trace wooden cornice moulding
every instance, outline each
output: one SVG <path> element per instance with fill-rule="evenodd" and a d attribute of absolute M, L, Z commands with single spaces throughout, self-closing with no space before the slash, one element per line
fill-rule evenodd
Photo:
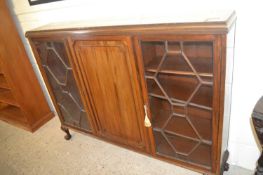
<path fill-rule="evenodd" d="M 236 20 L 236 15 L 235 11 L 229 11 L 224 14 L 224 18 L 220 17 L 210 17 L 194 22 L 179 22 L 171 20 L 167 23 L 164 18 L 162 21 L 155 20 L 158 22 L 153 23 L 156 21 L 152 19 L 137 21 L 128 22 L 124 25 L 121 23 L 125 23 L 124 20 L 114 20 L 107 22 L 102 21 L 98 22 L 91 21 L 90 23 L 87 21 L 80 21 L 64 22 L 52 23 L 28 32 L 27 31 L 26 36 L 43 36 L 53 34 L 55 35 L 76 33 L 81 34 L 106 34 L 111 35 L 120 34 L 158 34 L 160 31 L 163 34 L 225 34 L 229 31 Z"/>

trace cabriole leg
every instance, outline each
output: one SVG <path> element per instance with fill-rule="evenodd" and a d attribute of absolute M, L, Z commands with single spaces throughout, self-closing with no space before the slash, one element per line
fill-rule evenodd
<path fill-rule="evenodd" d="M 227 149 L 224 153 L 222 160 L 222 162 L 220 170 L 220 175 L 223 175 L 224 171 L 228 171 L 229 169 L 229 163 L 228 165 L 227 161 L 229 157 L 229 152 Z"/>
<path fill-rule="evenodd" d="M 260 158 L 258 160 L 258 164 L 256 170 L 255 175 L 263 175 L 263 153 L 262 151 Z"/>
<path fill-rule="evenodd" d="M 64 136 L 65 140 L 70 140 L 71 139 L 71 135 L 68 128 L 61 126 L 61 130 L 65 132 L 67 134 Z"/>

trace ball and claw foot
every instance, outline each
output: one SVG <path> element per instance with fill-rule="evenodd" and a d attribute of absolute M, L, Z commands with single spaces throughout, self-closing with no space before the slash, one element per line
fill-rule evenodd
<path fill-rule="evenodd" d="M 224 171 L 228 171 L 229 169 L 229 163 L 225 163 L 224 166 Z"/>
<path fill-rule="evenodd" d="M 263 168 L 258 166 L 256 170 L 255 175 L 263 175 Z"/>
<path fill-rule="evenodd" d="M 65 140 L 70 140 L 71 139 L 71 135 L 68 128 L 62 127 L 61 126 L 61 130 L 65 132 L 67 134 L 64 136 Z"/>
<path fill-rule="evenodd" d="M 256 170 L 255 175 L 263 175 L 263 150 L 259 158 L 257 163 L 257 167 Z"/>

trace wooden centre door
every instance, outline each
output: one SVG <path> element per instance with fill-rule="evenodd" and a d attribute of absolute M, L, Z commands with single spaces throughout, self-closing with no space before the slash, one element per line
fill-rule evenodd
<path fill-rule="evenodd" d="M 82 75 L 84 87 L 86 87 L 86 92 L 89 99 L 94 117 L 98 126 L 98 134 L 112 141 L 145 150 L 146 145 L 145 130 L 143 123 L 144 119 L 143 105 L 143 101 L 141 96 L 134 57 L 130 38 L 128 37 L 117 36 L 111 37 L 97 37 L 87 38 L 83 40 L 73 39 L 72 45 L 75 53 L 75 61 Z"/>

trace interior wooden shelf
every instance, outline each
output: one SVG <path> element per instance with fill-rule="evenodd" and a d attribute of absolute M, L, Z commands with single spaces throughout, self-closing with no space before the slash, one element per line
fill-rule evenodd
<path fill-rule="evenodd" d="M 193 77 L 181 76 L 182 75 L 179 76 L 159 75 L 157 79 L 163 89 L 168 96 L 176 102 L 178 102 L 185 103 L 189 98 L 192 94 L 198 85 L 199 83 L 197 79 Z M 199 89 L 195 94 L 190 102 L 190 103 L 198 105 L 208 109 L 211 108 L 212 104 L 212 87 L 207 85 L 202 85 Z M 147 79 L 147 85 L 149 94 L 154 96 L 154 94 L 155 94 L 161 98 L 162 97 L 166 98 L 165 95 L 161 89 L 155 81 L 155 80 L 151 79 Z"/>
<path fill-rule="evenodd" d="M 156 131 L 154 129 L 154 134 L 156 146 L 156 153 L 161 156 L 167 157 L 171 159 L 180 160 L 197 165 L 201 166 L 205 168 L 210 169 L 211 167 L 211 145 L 201 143 L 201 144 L 195 141 L 178 137 L 170 134 L 165 134 L 166 138 L 160 133 L 162 132 Z M 170 143 L 167 142 L 169 141 Z"/>
<path fill-rule="evenodd" d="M 185 156 L 188 156 L 191 152 L 199 143 L 199 141 L 189 139 L 172 134 L 170 134 L 166 132 L 165 133 L 166 136 L 170 142 L 174 147 L 175 148 L 177 153 Z"/>
<path fill-rule="evenodd" d="M 153 128 L 160 129 L 164 126 L 165 123 L 168 119 L 171 113 L 169 112 L 171 111 L 163 110 L 159 110 L 159 112 L 155 114 L 153 114 L 153 118 L 152 125 L 153 123 Z"/>
<path fill-rule="evenodd" d="M 154 134 L 156 147 L 157 154 L 158 153 L 170 156 L 173 158 L 176 157 L 175 149 L 174 151 L 173 149 L 169 144 L 166 139 L 162 136 L 161 132 L 155 131 L 154 129 L 154 133 L 153 131 Z"/>
<path fill-rule="evenodd" d="M 159 76 L 158 77 L 158 81 L 163 89 L 169 97 L 174 98 L 180 100 L 186 101 L 190 96 L 198 84 L 198 80 L 194 78 L 190 77 L 176 76 L 161 75 Z M 156 81 L 148 79 L 147 82 L 147 86 L 149 90 L 149 93 L 152 93 L 165 96 L 165 95 L 161 89 L 156 82 Z"/>
<path fill-rule="evenodd" d="M 208 145 L 212 145 L 212 141 L 210 140 L 204 139 L 200 139 L 196 136 L 192 137 L 194 136 L 187 136 L 187 134 L 185 133 L 180 133 L 172 131 L 170 131 L 166 129 L 162 129 L 157 126 L 153 124 L 153 130 L 157 132 L 162 132 L 168 135 L 174 136 L 175 138 L 175 136 L 182 139 L 185 139 L 197 142 L 202 142 L 204 144 Z"/>
<path fill-rule="evenodd" d="M 212 111 L 212 107 L 209 107 L 202 105 L 190 102 L 189 105 L 189 106 L 198 107 L 198 108 L 210 111 Z M 149 97 L 159 98 L 160 99 L 167 100 L 167 98 L 163 95 L 156 94 L 152 93 L 148 93 Z M 179 103 L 186 104 L 186 101 L 176 99 L 172 98 L 170 98 L 173 104 L 174 103 Z"/>
<path fill-rule="evenodd" d="M 13 96 L 11 90 L 0 88 L 0 102 L 6 103 L 12 105 L 19 107 L 19 106 Z"/>
<path fill-rule="evenodd" d="M 188 107 L 187 109 L 188 113 L 188 117 L 189 119 L 192 123 L 199 134 L 202 138 L 204 142 L 208 142 L 207 143 L 212 141 L 212 111 L 210 111 L 198 108 L 192 107 Z M 194 110 L 192 109 L 195 108 Z"/>
<path fill-rule="evenodd" d="M 178 59 L 178 55 L 177 57 L 168 56 L 161 67 L 161 68 L 159 71 L 159 73 L 170 74 L 182 75 L 195 76 L 195 74 L 193 71 L 186 62 L 183 64 L 180 63 L 185 61 L 181 59 L 183 58 Z M 210 67 L 205 64 L 207 64 L 205 60 L 208 60 L 212 58 L 203 58 L 199 57 L 201 58 L 189 58 L 191 61 L 199 76 L 204 77 L 213 77 L 213 75 L 212 71 Z M 159 66 L 162 57 L 158 56 L 153 58 L 152 59 L 145 67 L 146 71 L 149 72 L 153 72 L 153 73 L 157 72 L 158 64 Z"/>
<path fill-rule="evenodd" d="M 3 74 L 0 74 L 0 88 L 10 89 L 9 88 L 9 87 L 5 78 Z"/>
<path fill-rule="evenodd" d="M 190 105 L 185 108 L 181 108 L 180 110 L 174 106 L 173 107 L 171 112 L 171 105 L 165 100 L 152 97 L 150 99 L 151 109 L 151 113 L 153 129 L 157 131 L 161 131 L 182 137 L 186 137 L 191 140 L 199 141 L 201 140 L 204 143 L 211 145 L 212 135 L 211 136 L 212 130 L 212 112 L 208 110 L 198 108 Z M 198 136 L 194 131 L 193 127 L 198 132 Z M 190 120 L 191 124 L 186 120 L 187 118 Z M 171 117 L 172 113 L 174 115 Z M 202 138 L 200 140 L 199 136 Z M 191 123 L 193 125 L 192 128 Z"/>
<path fill-rule="evenodd" d="M 25 122 L 25 118 L 23 114 L 23 113 L 19 107 L 14 106 L 10 105 L 7 105 L 1 108 L 0 109 L 0 114 L 1 118 L 12 119 L 13 119 L 20 122 Z"/>
<path fill-rule="evenodd" d="M 190 162 L 194 162 L 194 163 L 208 167 L 211 167 L 211 145 L 204 144 L 200 144 L 193 153 L 188 156 L 188 161 Z"/>
<path fill-rule="evenodd" d="M 196 75 L 192 72 L 181 71 L 165 70 L 160 70 L 159 73 L 168 74 L 183 75 L 191 76 L 195 76 Z M 213 77 L 213 75 L 208 73 L 199 73 L 197 74 L 201 77 Z M 148 72 L 155 73 L 156 71 L 156 69 L 147 68 L 146 71 Z"/>

